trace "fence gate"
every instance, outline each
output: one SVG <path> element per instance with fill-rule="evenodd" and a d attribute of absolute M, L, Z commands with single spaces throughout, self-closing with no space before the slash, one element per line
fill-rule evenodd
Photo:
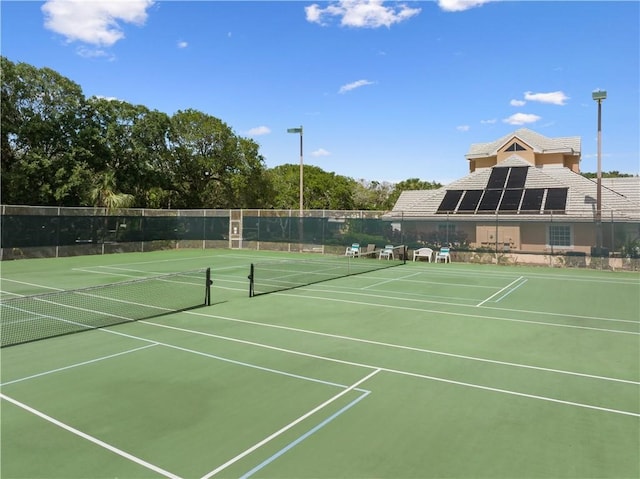
<path fill-rule="evenodd" d="M 242 210 L 231 210 L 230 220 L 229 225 L 229 249 L 242 249 Z"/>

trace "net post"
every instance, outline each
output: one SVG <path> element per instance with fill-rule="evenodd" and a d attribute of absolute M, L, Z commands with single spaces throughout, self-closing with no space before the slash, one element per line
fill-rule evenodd
<path fill-rule="evenodd" d="M 212 286 L 211 273 L 210 268 L 206 269 L 205 291 L 205 305 L 210 307 L 211 303 L 211 284 Z"/>
<path fill-rule="evenodd" d="M 403 245 L 403 264 L 407 265 L 406 264 L 407 260 L 408 249 L 407 245 Z"/>
<path fill-rule="evenodd" d="M 254 265 L 253 262 L 250 266 L 250 273 L 248 277 L 249 281 L 249 297 L 253 297 L 254 295 Z"/>

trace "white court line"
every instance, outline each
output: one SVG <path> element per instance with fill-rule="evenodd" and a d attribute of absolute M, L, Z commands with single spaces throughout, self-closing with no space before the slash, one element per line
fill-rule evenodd
<path fill-rule="evenodd" d="M 140 323 L 152 326 L 176 330 L 229 341 L 281 352 L 342 364 L 372 369 L 376 369 L 401 375 L 412 376 L 445 383 L 506 394 L 524 397 L 551 402 L 571 405 L 589 409 L 593 409 L 620 414 L 640 417 L 639 413 L 600 407 L 583 403 L 579 403 L 561 400 L 558 399 L 485 386 L 416 373 L 368 364 L 332 358 L 294 350 L 277 347 L 256 342 L 221 336 L 194 330 L 153 323 L 146 321 L 140 321 Z M 181 349 L 180 347 L 168 345 L 170 347 Z M 197 353 L 202 354 L 206 355 L 206 353 Z"/>
<path fill-rule="evenodd" d="M 56 288 L 43 285 L 20 281 L 6 278 L 2 278 L 2 281 L 6 281 L 25 285 L 39 288 L 48 289 L 56 291 L 64 291 L 64 289 Z M 21 295 L 19 296 L 23 296 L 25 295 Z"/>
<path fill-rule="evenodd" d="M 98 439 L 39 411 L 0 392 L 0 398 L 17 406 L 32 414 L 37 416 L 61 428 L 93 443 L 118 455 L 133 462 L 157 473 L 165 477 L 173 479 L 181 479 L 181 477 L 145 461 L 116 447 Z"/>
<path fill-rule="evenodd" d="M 499 302 L 506 297 L 525 284 L 528 280 L 525 278 L 525 279 L 514 287 L 507 291 L 504 295 L 500 297 L 495 300 L 496 303 Z"/>
<path fill-rule="evenodd" d="M 305 414 L 264 439 L 248 449 L 226 462 L 202 477 L 201 479 L 209 479 L 238 461 L 282 434 L 325 407 L 356 388 L 363 383 L 381 371 L 380 369 L 375 369 L 374 371 L 331 398 Z"/>
<path fill-rule="evenodd" d="M 101 357 L 90 360 L 51 370 L 29 376 L 18 379 L 5 382 L 0 384 L 3 387 L 8 385 L 35 378 L 66 370 L 86 365 L 113 358 L 159 345 L 158 343 L 154 343 L 106 356 Z"/>
<path fill-rule="evenodd" d="M 259 471 L 302 442 L 341 415 L 356 405 L 371 393 L 367 391 L 332 415 L 324 420 L 277 452 L 241 476 L 240 479 L 246 479 L 252 476 Z"/>
<path fill-rule="evenodd" d="M 162 346 L 180 351 L 202 356 L 228 363 L 276 374 L 335 387 L 346 388 L 347 385 L 332 382 L 316 378 L 294 374 L 289 372 L 231 359 L 191 349 L 186 348 L 172 344 L 154 340 L 117 331 L 107 328 L 94 328 L 93 331 L 124 337 L 149 343 L 146 347 L 153 346 Z M 197 331 L 167 326 L 170 329 L 174 329 L 195 334 L 205 334 Z M 164 327 L 163 325 L 149 322 L 145 320 L 133 322 L 158 327 Z"/>
<path fill-rule="evenodd" d="M 461 317 L 472 319 L 491 320 L 521 323 L 553 327 L 587 330 L 609 333 L 621 334 L 640 335 L 640 332 L 609 329 L 575 325 L 569 325 L 512 318 L 506 318 L 494 316 L 476 315 L 446 311 L 426 309 L 413 307 L 392 305 L 370 302 L 348 300 L 325 297 L 309 296 L 301 294 L 293 294 L 282 292 L 275 293 L 275 294 L 303 299 L 320 299 L 326 301 L 348 303 L 348 304 L 374 306 L 385 308 L 427 313 L 431 313 Z M 522 312 L 526 311 L 511 310 L 498 308 L 491 308 L 499 311 Z M 618 320 L 610 320 L 610 321 L 638 323 L 634 321 Z M 468 305 L 449 303 L 453 306 L 468 307 Z M 377 299 L 395 299 L 390 297 L 376 296 Z M 565 315 L 558 314 L 557 316 L 574 317 L 580 318 L 579 316 Z M 587 318 L 585 319 L 599 319 L 603 321 L 607 321 L 607 319 L 601 318 Z M 437 304 L 447 304 L 445 303 L 431 301 L 425 301 Z M 327 291 L 320 291 L 325 293 Z"/>
<path fill-rule="evenodd" d="M 195 312 L 187 312 L 189 314 L 208 317 L 228 321 L 254 325 L 264 327 L 284 330 L 348 341 L 422 353 L 480 362 L 499 365 L 567 375 L 614 382 L 618 382 L 627 384 L 640 385 L 640 382 L 629 380 L 609 377 L 558 369 L 548 368 L 524 364 L 489 359 L 421 348 L 377 341 L 341 335 L 314 331 L 291 327 L 257 322 L 253 321 Z M 217 335 L 171 326 L 158 324 L 144 321 L 144 323 L 154 326 L 172 329 L 177 329 L 183 332 L 190 332 L 195 334 L 211 336 L 220 339 L 235 341 L 243 341 Z"/>
<path fill-rule="evenodd" d="M 532 399 L 545 401 L 572 406 L 611 413 L 636 417 L 640 417 L 640 413 L 633 412 L 602 407 L 588 404 L 562 400 L 548 397 L 491 387 L 473 384 L 441 378 L 434 377 L 417 373 L 413 373 L 405 371 L 399 371 L 391 369 L 382 369 L 383 371 L 394 372 L 398 374 L 420 378 L 433 380 L 450 384 L 458 385 L 475 388 L 488 391 L 507 394 Z"/>
<path fill-rule="evenodd" d="M 397 278 L 393 278 L 373 284 L 370 285 L 359 289 L 364 290 L 365 290 L 369 288 L 374 288 L 392 282 L 401 281 L 414 276 L 421 275 L 422 273 L 420 272 L 416 272 L 418 273 L 415 273 Z"/>
<path fill-rule="evenodd" d="M 485 303 L 493 298 L 513 285 L 523 279 L 522 275 L 520 277 L 510 283 L 483 301 L 476 305 L 477 307 L 481 306 Z"/>
<path fill-rule="evenodd" d="M 95 268 L 101 268 L 109 270 L 113 270 L 130 272 L 146 274 L 157 274 L 155 275 L 171 274 L 171 272 L 153 272 L 146 270 L 142 270 L 130 268 L 126 268 L 114 266 L 104 265 L 104 266 L 76 268 L 72 268 L 72 271 L 77 271 L 93 273 L 98 274 L 116 274 L 105 271 L 94 271 Z M 212 272 L 216 271 L 220 271 L 238 269 L 247 269 L 247 265 L 238 265 L 234 266 L 231 266 L 215 268 L 211 268 Z"/>
<path fill-rule="evenodd" d="M 409 297 L 406 296 L 417 296 L 413 294 L 408 295 L 402 292 L 395 292 L 395 296 L 389 296 L 379 293 L 380 294 L 363 293 L 360 289 L 352 288 L 318 288 L 318 284 L 313 287 L 304 287 L 303 292 L 316 292 L 326 294 L 335 294 L 370 297 L 377 299 L 403 300 L 413 303 L 422 303 L 457 307 L 464 308 L 472 308 L 477 311 L 477 306 L 462 303 L 438 300 Z M 482 310 L 494 310 L 504 312 L 509 312 L 531 314 L 542 316 L 583 319 L 609 322 L 639 324 L 639 320 L 629 320 L 614 318 L 606 318 L 594 316 L 589 316 L 566 313 L 557 313 L 545 311 L 534 311 L 518 309 L 489 306 L 484 306 Z M 285 295 L 293 297 L 298 296 L 285 292 L 278 292 L 272 294 Z M 327 297 L 305 296 L 308 298 L 312 298 L 324 300 Z M 474 312 L 470 317 L 483 317 Z M 426 312 L 440 312 L 435 310 L 422 310 Z M 376 303 L 370 303 L 375 306 L 382 306 Z M 447 299 L 461 299 L 451 297 Z"/>
<path fill-rule="evenodd" d="M 6 295 L 19 297 L 23 297 L 24 295 L 17 293 L 12 292 L 3 290 L 0 290 L 0 294 L 2 295 Z"/>
<path fill-rule="evenodd" d="M 609 277 L 604 279 L 603 275 L 614 275 L 632 274 L 634 273 L 614 272 L 603 272 L 602 277 L 598 276 L 574 276 L 570 274 L 565 275 L 561 274 L 556 275 L 544 273 L 530 272 L 526 273 L 527 277 L 534 279 L 539 279 L 578 282 L 607 283 L 633 285 L 640 286 L 639 277 L 626 278 L 618 276 L 615 278 Z M 475 277 L 504 277 L 509 278 L 513 277 L 513 273 L 503 272 L 491 272 L 468 269 L 458 268 L 454 270 L 447 268 L 441 269 L 432 269 L 429 274 L 446 276 L 457 275 L 467 276 L 472 275 Z M 461 263 L 453 263 L 457 266 Z"/>

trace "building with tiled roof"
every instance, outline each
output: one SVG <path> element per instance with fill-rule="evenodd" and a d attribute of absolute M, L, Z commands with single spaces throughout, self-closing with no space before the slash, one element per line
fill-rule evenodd
<path fill-rule="evenodd" d="M 403 217 L 403 233 L 409 242 L 420 244 L 449 244 L 473 248 L 488 248 L 503 251 L 554 252 L 577 252 L 590 253 L 597 242 L 607 251 L 618 251 L 631 241 L 640 241 L 640 177 L 602 179 L 601 191 L 602 225 L 596 223 L 597 181 L 580 175 L 581 142 L 579 137 L 549 138 L 527 129 L 520 129 L 493 142 L 472 144 L 465 156 L 469 163 L 470 174 L 436 190 L 406 191 L 401 194 L 390 215 L 394 218 Z M 601 240 L 597 238 L 600 227 Z"/>

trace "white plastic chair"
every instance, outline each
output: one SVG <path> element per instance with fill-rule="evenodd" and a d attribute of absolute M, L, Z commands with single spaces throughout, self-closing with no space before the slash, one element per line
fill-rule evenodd
<path fill-rule="evenodd" d="M 440 260 L 442 259 L 444 263 L 448 262 L 451 263 L 450 248 L 448 247 L 442 247 L 436 254 L 435 260 L 436 264 Z"/>
<path fill-rule="evenodd" d="M 420 258 L 426 258 L 428 262 L 432 261 L 433 254 L 433 250 L 430 248 L 425 248 L 420 248 L 414 251 L 413 254 L 413 261 L 415 261 Z"/>
<path fill-rule="evenodd" d="M 358 257 L 359 255 L 360 250 L 360 246 L 358 243 L 354 243 L 349 247 L 347 247 L 345 252 L 345 256 Z"/>
<path fill-rule="evenodd" d="M 383 259 L 383 258 L 388 260 L 390 259 L 394 259 L 394 254 L 393 245 L 386 245 L 384 249 L 381 250 L 379 255 L 379 259 Z"/>

